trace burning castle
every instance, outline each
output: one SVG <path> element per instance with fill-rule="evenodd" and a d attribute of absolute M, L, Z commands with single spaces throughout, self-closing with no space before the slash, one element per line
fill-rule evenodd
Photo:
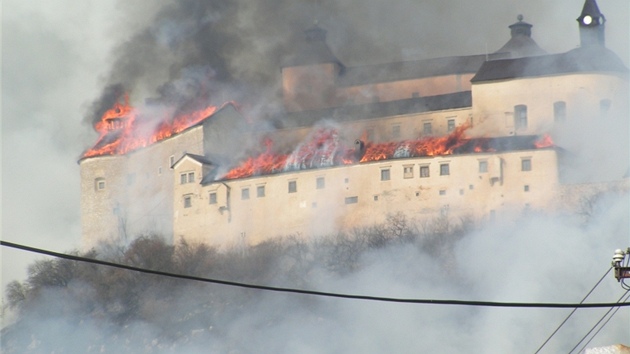
<path fill-rule="evenodd" d="M 285 112 L 274 120 L 273 128 L 260 127 L 245 119 L 233 103 L 191 110 L 166 123 L 149 124 L 126 101 L 115 104 L 95 127 L 100 134 L 97 143 L 80 158 L 83 241 L 88 247 L 100 241 L 150 231 L 212 244 L 255 243 L 274 236 L 297 234 L 307 237 L 384 221 L 388 214 L 400 212 L 415 220 L 428 219 L 444 214 L 482 219 L 530 209 L 555 210 L 574 207 L 583 190 L 595 188 L 595 181 L 627 184 L 627 143 L 605 175 L 594 160 L 582 165 L 572 149 L 555 146 L 581 131 L 575 127 L 607 126 L 602 129 L 628 130 L 628 70 L 619 58 L 604 46 L 605 19 L 594 0 L 586 0 L 578 20 L 581 46 L 566 53 L 548 55 L 531 39 L 531 27 L 521 16 L 510 27 L 511 39 L 495 53 L 354 67 L 346 67 L 326 45 L 326 32 L 317 25 L 305 31 L 306 38 L 281 67 Z M 590 171 L 580 180 L 573 179 L 573 172 L 588 167 Z"/>

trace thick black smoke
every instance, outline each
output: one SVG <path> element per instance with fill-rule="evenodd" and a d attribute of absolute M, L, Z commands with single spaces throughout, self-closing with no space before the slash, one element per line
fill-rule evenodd
<path fill-rule="evenodd" d="M 337 14 L 341 11 L 334 1 L 315 2 L 306 0 L 297 1 L 279 0 L 261 3 L 242 0 L 221 1 L 185 0 L 163 6 L 148 25 L 135 33 L 115 50 L 116 59 L 104 85 L 103 94 L 94 102 L 86 120 L 94 123 L 111 104 L 120 97 L 121 91 L 130 92 L 136 101 L 148 98 L 149 102 L 166 104 L 178 111 L 201 99 L 208 104 L 220 104 L 228 100 L 235 100 L 247 103 L 272 102 L 279 96 L 280 65 L 298 42 L 304 40 L 304 30 L 312 25 L 316 19 L 321 26 L 334 31 L 339 40 L 349 36 L 354 39 L 348 43 L 368 49 L 373 48 L 365 36 L 347 27 Z"/>

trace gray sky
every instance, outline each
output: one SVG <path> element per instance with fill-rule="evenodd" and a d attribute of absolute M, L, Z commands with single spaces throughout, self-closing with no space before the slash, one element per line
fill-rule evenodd
<path fill-rule="evenodd" d="M 3 0 L 2 8 L 2 239 L 57 251 L 65 251 L 80 247 L 79 172 L 78 160 L 82 151 L 95 141 L 97 135 L 82 121 L 116 70 L 111 65 L 121 58 L 121 52 L 137 31 L 142 31 L 168 0 L 130 2 L 103 0 Z M 386 2 L 350 0 L 336 2 L 334 14 L 319 9 L 314 17 L 308 11 L 316 2 L 304 0 L 294 7 L 295 19 L 277 18 L 278 22 L 287 21 L 286 29 L 295 25 L 315 17 L 328 29 L 329 42 L 343 62 L 350 64 L 372 63 L 401 59 L 403 53 L 414 53 L 420 57 L 476 54 L 497 50 L 509 39 L 509 25 L 515 22 L 517 14 L 523 14 L 527 22 L 533 24 L 533 37 L 542 48 L 551 53 L 559 53 L 576 47 L 579 43 L 577 21 L 584 0 L 543 1 L 489 0 L 476 2 L 456 0 L 427 1 L 395 0 Z M 629 61 L 630 3 L 626 0 L 598 0 L 599 8 L 607 17 L 607 46 L 618 54 L 627 65 Z M 11 280 L 22 279 L 33 257 L 23 252 L 2 248 L 2 287 Z M 254 21 L 256 9 L 245 8 L 235 29 L 251 33 L 248 21 Z M 360 45 L 346 42 L 354 34 L 361 36 Z M 260 46 L 263 53 L 272 43 L 249 41 Z M 324 9 L 333 8 L 327 1 L 320 1 Z M 147 96 L 150 90 L 156 83 L 146 83 Z M 238 56 L 233 56 L 234 63 L 245 62 Z M 275 20 L 268 13 L 265 21 Z M 166 74 L 157 71 L 155 77 Z"/>

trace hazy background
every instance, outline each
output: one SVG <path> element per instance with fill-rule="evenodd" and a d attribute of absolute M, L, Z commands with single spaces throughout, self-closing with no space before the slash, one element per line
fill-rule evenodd
<path fill-rule="evenodd" d="M 141 102 L 148 97 L 170 98 L 167 83 L 180 76 L 181 69 L 205 62 L 214 70 L 216 100 L 246 99 L 258 94 L 262 100 L 278 97 L 275 89 L 259 90 L 281 73 L 276 61 L 268 59 L 279 55 L 316 20 L 328 31 L 328 43 L 346 66 L 406 59 L 475 54 L 495 51 L 509 39 L 509 27 L 520 13 L 534 26 L 532 38 L 549 53 L 563 52 L 579 46 L 579 37 L 576 19 L 581 11 L 583 0 L 535 1 L 415 1 L 393 0 L 388 2 L 351 0 L 341 1 L 273 1 L 264 5 L 240 1 L 222 2 L 218 5 L 200 1 L 134 1 L 4 0 L 2 5 L 2 240 L 58 251 L 79 248 L 80 234 L 79 186 L 79 157 L 97 138 L 90 124 L 109 85 L 123 82 L 126 89 L 133 89 L 132 102 Z M 626 0 L 599 0 L 598 5 L 607 18 L 606 45 L 629 64 L 630 3 Z M 22 279 L 33 255 L 2 247 L 2 289 L 11 280 Z M 595 268 L 605 270 L 610 258 L 589 260 Z M 494 244 L 490 236 L 485 247 L 474 252 L 492 254 Z M 209 33 L 196 31 L 208 23 L 216 24 Z M 506 293 L 502 300 L 526 301 Z M 601 254 L 629 245 L 617 244 Z M 584 288 L 575 292 L 582 297 Z"/>

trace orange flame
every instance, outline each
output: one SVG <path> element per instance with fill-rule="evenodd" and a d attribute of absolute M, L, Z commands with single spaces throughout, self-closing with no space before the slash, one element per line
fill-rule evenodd
<path fill-rule="evenodd" d="M 103 114 L 100 121 L 95 124 L 95 128 L 99 133 L 99 137 L 95 145 L 84 153 L 82 158 L 105 155 L 123 154 L 149 145 L 179 133 L 213 115 L 217 110 L 217 106 L 210 106 L 185 114 L 178 115 L 170 121 L 164 121 L 154 127 L 148 122 L 142 122 L 137 119 L 138 113 L 129 103 L 128 95 L 125 95 L 124 103 L 117 102 Z"/>
<path fill-rule="evenodd" d="M 549 134 L 544 134 L 539 140 L 534 143 L 535 147 L 538 148 L 542 148 L 551 147 L 555 146 L 555 145 L 552 139 Z"/>

